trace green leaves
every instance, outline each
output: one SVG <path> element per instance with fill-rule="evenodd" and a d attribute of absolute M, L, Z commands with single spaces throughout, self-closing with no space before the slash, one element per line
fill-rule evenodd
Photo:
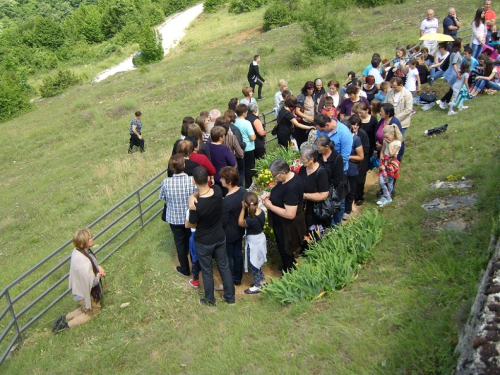
<path fill-rule="evenodd" d="M 354 280 L 356 272 L 360 265 L 365 263 L 371 258 L 373 247 L 380 241 L 382 232 L 382 220 L 377 210 L 366 210 L 360 218 L 355 218 L 350 222 L 338 228 L 332 229 L 319 241 L 312 244 L 307 252 L 307 257 L 298 265 L 296 270 L 284 274 L 281 279 L 272 279 L 263 292 L 269 297 L 282 303 L 291 303 L 305 300 L 310 301 L 320 298 L 323 294 L 332 292 L 343 287 Z"/>

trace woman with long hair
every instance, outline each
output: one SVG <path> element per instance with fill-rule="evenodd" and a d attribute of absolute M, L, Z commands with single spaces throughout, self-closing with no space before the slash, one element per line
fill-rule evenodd
<path fill-rule="evenodd" d="M 295 109 L 295 115 L 299 118 L 301 123 L 306 126 L 311 126 L 314 120 L 314 116 L 316 108 L 316 103 L 314 100 L 313 95 L 315 88 L 313 81 L 307 81 L 301 90 L 301 94 L 298 95 L 297 99 L 297 103 Z M 298 147 L 300 148 L 301 144 L 308 139 L 309 130 L 301 128 L 296 128 L 294 136 L 297 142 Z"/>
<path fill-rule="evenodd" d="M 498 71 L 495 69 L 493 60 L 489 59 L 485 61 L 484 76 L 476 76 L 476 82 L 470 96 L 475 97 L 485 88 L 489 88 L 499 92 L 500 88 L 500 83 Z"/>
<path fill-rule="evenodd" d="M 473 49 L 472 56 L 477 59 L 483 48 L 486 43 L 486 37 L 487 31 L 485 23 L 485 11 L 481 8 L 477 8 L 474 19 L 471 25 L 473 36 L 471 43 L 472 51 Z"/>

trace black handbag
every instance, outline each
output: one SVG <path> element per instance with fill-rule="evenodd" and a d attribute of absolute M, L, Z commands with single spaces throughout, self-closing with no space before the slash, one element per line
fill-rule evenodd
<path fill-rule="evenodd" d="M 429 104 L 435 102 L 437 98 L 437 93 L 434 91 L 430 92 L 426 92 L 420 95 L 420 101 Z"/>
<path fill-rule="evenodd" d="M 272 136 L 273 135 L 277 135 L 279 127 L 279 124 L 281 120 L 280 118 L 277 122 L 277 123 L 273 128 L 271 131 Z"/>
<path fill-rule="evenodd" d="M 314 202 L 313 213 L 315 217 L 321 220 L 327 220 L 332 218 L 334 214 L 340 212 L 342 208 L 341 205 L 341 201 L 339 197 L 335 188 L 331 185 L 329 192 L 329 194 L 326 200 L 319 202 Z"/>
<path fill-rule="evenodd" d="M 332 184 L 329 189 L 329 193 L 327 198 L 323 201 L 318 202 L 314 202 L 313 209 L 313 213 L 315 217 L 321 220 L 328 220 L 332 218 L 334 214 L 340 212 L 342 207 L 341 206 L 341 200 L 337 192 L 337 191 Z M 323 169 L 325 167 L 321 167 L 317 170 Z"/>
<path fill-rule="evenodd" d="M 167 203 L 165 203 L 164 206 L 162 213 L 161 219 L 163 219 L 161 220 L 165 222 L 167 221 L 166 219 L 166 215 Z"/>

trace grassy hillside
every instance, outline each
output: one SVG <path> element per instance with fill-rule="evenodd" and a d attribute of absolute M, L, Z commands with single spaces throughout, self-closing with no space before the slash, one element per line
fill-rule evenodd
<path fill-rule="evenodd" d="M 500 198 L 498 187 L 498 129 L 494 107 L 498 102 L 498 96 L 485 96 L 470 102 L 470 109 L 452 118 L 437 108 L 413 115 L 397 197 L 393 205 L 383 209 L 387 227 L 374 259 L 353 285 L 318 303 L 287 306 L 274 305 L 261 296 L 244 297 L 235 306 L 199 307 L 199 297 L 175 271 L 176 254 L 168 226 L 159 220 L 151 224 L 106 263 L 108 288 L 103 313 L 89 325 L 54 336 L 47 330 L 54 316 L 73 308 L 69 296 L 40 321 L 39 327 L 30 330 L 20 354 L 3 364 L 1 373 L 66 373 L 77 367 L 84 373 L 332 373 L 344 374 L 395 373 L 449 373 L 454 363 L 453 352 L 459 328 L 467 316 L 479 271 L 485 264 L 492 217 L 498 217 Z M 348 70 L 362 71 L 375 51 L 388 58 L 393 57 L 395 45 L 415 42 L 426 8 L 436 6 L 435 1 L 426 1 L 344 13 L 352 28 L 352 37 L 360 39 L 361 51 L 334 61 L 310 57 L 309 66 L 297 65 L 301 28 L 296 25 L 260 33 L 263 10 L 237 16 L 223 12 L 203 16 L 193 24 L 180 46 L 162 62 L 148 68 L 111 77 L 102 82 L 75 87 L 60 97 L 39 101 L 36 110 L 4 124 L 5 139 L 0 156 L 0 258 L 1 262 L 0 285 L 5 285 L 69 238 L 76 228 L 83 227 L 166 166 L 172 144 L 178 136 L 182 118 L 216 107 L 225 110 L 229 97 L 240 97 L 249 61 L 256 52 L 262 55 L 261 71 L 268 82 L 261 108 L 270 110 L 278 79 L 285 78 L 296 94 L 305 81 L 319 77 L 343 81 Z M 466 233 L 433 231 L 441 217 L 427 214 L 419 205 L 444 193 L 429 191 L 428 183 L 455 174 L 471 176 L 480 202 L 464 216 L 469 228 Z M 130 119 L 137 108 L 142 111 L 147 154 L 126 155 Z M 461 1 L 454 5 L 467 25 L 477 4 Z M 423 130 L 446 123 L 450 125 L 447 133 L 434 138 L 423 138 Z M 367 196 L 367 206 L 375 205 L 375 188 Z M 434 8 L 442 19 L 446 13 L 446 3 Z M 130 308 L 120 309 L 123 302 L 131 302 Z M 443 93 L 444 84 L 435 85 Z"/>

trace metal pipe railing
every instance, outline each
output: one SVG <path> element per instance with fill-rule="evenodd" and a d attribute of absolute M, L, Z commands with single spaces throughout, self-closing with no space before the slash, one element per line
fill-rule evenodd
<path fill-rule="evenodd" d="M 71 244 L 73 240 L 68 240 L 62 245 L 10 283 L 0 292 L 0 299 L 5 298 L 7 305 L 0 314 L 0 323 L 10 313 L 11 318 L 0 335 L 0 343 L 3 343 L 8 334 L 14 330 L 14 337 L 8 344 L 0 358 L 0 364 L 5 360 L 16 343 L 22 345 L 22 338 L 21 334 L 37 321 L 40 317 L 71 291 L 68 289 L 60 294 L 32 317 L 19 329 L 19 320 L 63 283 L 68 278 L 69 272 L 62 275 L 56 282 L 45 288 L 43 292 L 34 298 L 16 314 L 13 306 L 17 303 L 59 270 L 65 264 L 70 260 L 70 256 L 66 256 L 27 287 L 11 299 L 9 291 L 50 261 Z M 159 186 L 141 197 L 141 191 L 167 173 L 166 168 L 144 184 L 88 225 L 89 229 L 101 222 L 132 199 L 137 201 L 93 236 L 97 238 L 105 234 L 136 209 L 138 210 L 138 214 L 128 222 L 102 244 L 95 252 L 100 252 L 119 236 L 140 220 L 140 226 L 135 230 L 124 240 L 107 254 L 101 261 L 102 263 L 120 248 L 141 229 L 162 212 L 163 208 L 159 209 L 146 219 L 144 215 L 156 207 L 161 201 L 157 198 L 143 210 L 142 204 L 160 190 Z"/>

